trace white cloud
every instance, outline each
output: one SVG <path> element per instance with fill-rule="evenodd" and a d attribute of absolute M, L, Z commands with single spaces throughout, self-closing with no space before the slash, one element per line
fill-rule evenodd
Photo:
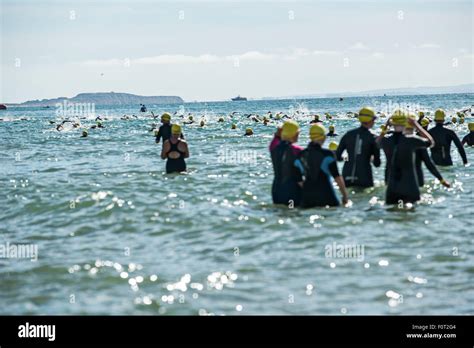
<path fill-rule="evenodd" d="M 372 55 L 373 58 L 379 59 L 383 59 L 385 57 L 384 53 L 380 52 L 374 52 Z"/>
<path fill-rule="evenodd" d="M 441 46 L 437 44 L 431 43 L 424 43 L 418 46 L 420 48 L 430 49 L 434 49 L 441 48 Z"/>
<path fill-rule="evenodd" d="M 352 50 L 367 50 L 370 48 L 363 43 L 361 42 L 356 42 L 356 43 L 350 46 L 349 49 Z"/>

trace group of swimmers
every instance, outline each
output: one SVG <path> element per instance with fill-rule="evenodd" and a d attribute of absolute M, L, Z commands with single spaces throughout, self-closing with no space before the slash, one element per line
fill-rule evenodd
<path fill-rule="evenodd" d="M 450 187 L 449 183 L 443 178 L 435 166 L 449 166 L 453 164 L 450 153 L 451 143 L 455 144 L 465 165 L 468 163 L 463 144 L 474 145 L 474 122 L 468 125 L 470 132 L 461 143 L 455 132 L 445 127 L 446 113 L 441 109 L 436 110 L 434 118 L 436 125 L 428 131 L 429 119 L 397 109 L 382 128 L 382 133 L 378 137 L 370 131 L 377 117 L 373 109 L 369 107 L 363 107 L 357 115 L 361 127 L 348 131 L 343 137 L 334 152 L 322 147 L 329 134 L 321 122 L 313 122 L 310 127 L 309 134 L 311 141 L 305 149 L 296 144 L 300 132 L 298 123 L 292 120 L 285 121 L 277 131 L 270 145 L 270 150 L 274 172 L 274 178 L 272 186 L 272 197 L 275 204 L 308 207 L 341 205 L 332 186 L 331 176 L 336 181 L 342 196 L 342 204 L 348 204 L 347 187 L 357 187 L 366 188 L 374 186 L 372 165 L 378 168 L 381 164 L 380 157 L 381 148 L 386 156 L 385 181 L 387 186 L 385 204 L 399 204 L 413 203 L 420 200 L 420 186 L 424 185 L 423 173 L 421 163 L 425 164 L 433 175 L 439 179 L 442 185 Z M 341 176 L 338 171 L 337 161 L 345 160 Z M 426 151 L 431 148 L 431 158 Z M 343 158 L 343 152 L 347 152 L 347 157 Z"/>
<path fill-rule="evenodd" d="M 270 145 L 270 151 L 274 172 L 274 178 L 272 186 L 272 197 L 275 204 L 306 207 L 325 206 L 337 206 L 341 204 L 334 190 L 331 177 L 335 180 L 342 196 L 342 205 L 349 203 L 347 187 L 357 187 L 366 188 L 374 186 L 372 165 L 378 168 L 381 164 L 380 153 L 382 149 L 386 157 L 385 182 L 387 186 L 385 203 L 389 204 L 414 203 L 420 199 L 420 189 L 424 184 L 422 162 L 445 187 L 451 187 L 439 172 L 436 166 L 449 166 L 453 164 L 450 152 L 452 142 L 457 147 L 464 164 L 468 164 L 463 145 L 474 146 L 474 123 L 467 124 L 470 131 L 461 142 L 455 132 L 445 127 L 446 113 L 441 109 L 436 110 L 434 117 L 435 126 L 428 131 L 430 121 L 421 111 L 418 116 L 410 112 L 396 110 L 383 126 L 380 135 L 376 136 L 372 131 L 377 115 L 371 107 L 363 107 L 357 115 L 360 126 L 344 134 L 339 144 L 331 142 L 328 149 L 322 148 L 327 138 L 337 136 L 334 126 L 330 126 L 328 132 L 318 117 L 311 121 L 309 135 L 311 141 L 305 149 L 297 145 L 300 128 L 296 121 L 287 118 L 278 129 Z M 165 112 L 161 118 L 162 125 L 155 131 L 156 143 L 163 142 L 161 158 L 167 160 L 166 173 L 186 171 L 185 159 L 189 157 L 189 150 L 180 125 L 171 123 L 171 115 Z M 340 175 L 337 165 L 337 161 L 345 161 Z M 246 129 L 245 135 L 253 135 L 252 129 Z M 431 151 L 431 157 L 428 152 L 428 147 Z"/>

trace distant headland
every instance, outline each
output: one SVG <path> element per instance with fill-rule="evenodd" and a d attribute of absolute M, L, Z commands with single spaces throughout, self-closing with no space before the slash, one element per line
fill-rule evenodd
<path fill-rule="evenodd" d="M 52 99 L 32 100 L 16 104 L 12 104 L 8 103 L 7 105 L 15 106 L 36 107 L 44 107 L 48 106 L 53 107 L 58 103 L 64 103 L 65 101 L 68 103 L 93 103 L 96 105 L 128 105 L 137 104 L 135 105 L 144 104 L 173 104 L 184 103 L 184 100 L 178 96 L 143 96 L 126 93 L 104 92 L 100 92 L 96 93 L 81 93 L 72 98 L 62 97 Z"/>

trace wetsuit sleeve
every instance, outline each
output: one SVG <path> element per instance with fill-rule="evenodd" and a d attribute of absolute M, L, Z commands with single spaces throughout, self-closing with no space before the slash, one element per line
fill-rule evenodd
<path fill-rule="evenodd" d="M 421 152 L 421 158 L 424 163 L 429 171 L 430 171 L 432 175 L 436 177 L 437 179 L 441 181 L 443 179 L 441 175 L 433 162 L 430 157 L 427 150 L 425 149 L 424 148 Z"/>
<path fill-rule="evenodd" d="M 180 137 L 181 139 L 185 139 L 183 132 L 182 134 L 181 132 Z"/>
<path fill-rule="evenodd" d="M 427 148 L 430 146 L 430 142 L 426 139 L 418 136 L 414 136 L 409 138 L 413 147 L 416 149 L 423 148 Z"/>
<path fill-rule="evenodd" d="M 373 163 L 375 167 L 379 167 L 381 165 L 380 152 L 380 148 L 375 139 L 375 136 L 371 145 L 372 147 Z"/>
<path fill-rule="evenodd" d="M 156 143 L 159 143 L 162 136 L 161 133 L 161 126 L 160 129 L 158 131 L 156 138 Z"/>
<path fill-rule="evenodd" d="M 451 132 L 451 138 L 456 146 L 460 155 L 462 159 L 464 164 L 466 164 L 468 163 L 466 153 L 462 144 L 455 132 Z"/>
<path fill-rule="evenodd" d="M 464 136 L 461 142 L 461 143 L 464 147 L 464 144 L 468 142 L 468 136 L 470 135 L 465 135 L 467 136 Z"/>
<path fill-rule="evenodd" d="M 271 142 L 269 147 L 270 151 L 273 151 L 274 148 L 277 147 L 280 142 L 280 138 L 279 137 L 275 135 Z"/>
<path fill-rule="evenodd" d="M 327 174 L 332 176 L 334 178 L 340 176 L 338 171 L 336 158 L 335 158 L 331 156 L 326 156 L 323 160 L 321 164 L 321 170 Z"/>
<path fill-rule="evenodd" d="M 343 160 L 342 155 L 347 146 L 346 141 L 347 134 L 343 136 L 338 147 L 336 151 L 336 158 L 338 161 L 342 161 Z"/>
<path fill-rule="evenodd" d="M 297 168 L 301 175 L 302 176 L 304 176 L 305 173 L 303 164 L 302 163 L 300 159 L 296 159 L 294 163 L 295 167 Z"/>

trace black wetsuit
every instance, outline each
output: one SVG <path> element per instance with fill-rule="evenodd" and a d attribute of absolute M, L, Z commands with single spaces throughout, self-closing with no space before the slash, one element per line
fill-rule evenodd
<path fill-rule="evenodd" d="M 466 144 L 465 143 L 469 146 L 474 146 L 474 131 L 470 131 L 462 140 L 462 144 Z"/>
<path fill-rule="evenodd" d="M 396 146 L 403 135 L 402 132 L 392 132 L 381 140 L 381 147 L 383 150 L 385 154 L 386 160 L 386 165 L 384 175 L 385 183 L 388 184 L 388 180 L 391 166 L 392 162 L 393 153 Z"/>
<path fill-rule="evenodd" d="M 329 206 L 338 206 L 340 203 L 337 197 L 332 183 L 331 176 L 335 178 L 339 176 L 336 159 L 334 154 L 331 150 L 324 149 L 318 144 L 310 143 L 307 148 L 300 153 L 297 165 L 305 176 L 305 180 L 303 185 L 301 207 Z"/>
<path fill-rule="evenodd" d="M 431 159 L 426 148 L 416 150 L 416 167 L 418 183 L 421 188 L 424 184 L 424 177 L 422 167 L 423 162 L 427 168 L 431 173 L 434 176 L 440 181 L 443 179 L 436 166 Z"/>
<path fill-rule="evenodd" d="M 329 132 L 325 135 L 328 137 L 335 137 L 339 135 L 333 132 Z"/>
<path fill-rule="evenodd" d="M 294 206 L 299 206 L 301 199 L 301 188 L 297 183 L 302 181 L 302 175 L 295 165 L 298 154 L 290 142 L 284 141 L 279 141 L 277 145 L 270 149 L 274 172 L 274 179 L 272 185 L 272 199 L 275 204 L 283 204 L 287 205 L 293 203 Z"/>
<path fill-rule="evenodd" d="M 186 171 L 186 165 L 184 157 L 185 153 L 179 150 L 178 146 L 180 142 L 179 138 L 178 141 L 174 144 L 169 140 L 170 145 L 170 149 L 167 155 L 171 152 L 178 152 L 180 155 L 180 157 L 176 159 L 168 158 L 170 157 L 167 158 L 166 167 L 166 173 L 169 173 L 182 172 Z"/>
<path fill-rule="evenodd" d="M 352 186 L 369 187 L 373 186 L 373 180 L 371 164 L 371 158 L 373 155 L 373 163 L 375 167 L 380 167 L 380 150 L 375 140 L 376 139 L 373 133 L 368 129 L 362 126 L 358 128 L 347 132 L 342 138 L 336 152 L 337 160 L 342 161 L 342 154 L 345 149 L 348 153 L 348 161 L 345 162 L 343 168 L 343 176 L 347 187 L 348 186 Z"/>
<path fill-rule="evenodd" d="M 420 195 L 418 176 L 416 169 L 416 151 L 419 149 L 426 149 L 430 144 L 428 140 L 415 135 L 406 136 L 400 133 L 395 133 L 397 140 L 393 147 L 390 159 L 390 169 L 388 175 L 388 179 L 386 195 L 386 204 L 397 204 L 401 201 L 405 203 L 419 201 Z M 387 157 L 387 162 L 389 161 Z"/>
<path fill-rule="evenodd" d="M 457 148 L 462 159 L 464 164 L 467 164 L 467 159 L 465 151 L 458 137 L 455 132 L 451 130 L 444 127 L 442 123 L 437 123 L 435 127 L 431 128 L 429 131 L 435 142 L 435 146 L 431 150 L 431 156 L 433 160 L 436 165 L 447 166 L 453 165 L 450 153 L 451 148 L 451 144 L 453 141 Z"/>
<path fill-rule="evenodd" d="M 161 138 L 163 139 L 163 143 L 167 140 L 169 140 L 171 136 L 171 126 L 169 123 L 165 123 L 159 127 L 158 133 L 156 137 L 156 143 L 159 143 Z"/>

